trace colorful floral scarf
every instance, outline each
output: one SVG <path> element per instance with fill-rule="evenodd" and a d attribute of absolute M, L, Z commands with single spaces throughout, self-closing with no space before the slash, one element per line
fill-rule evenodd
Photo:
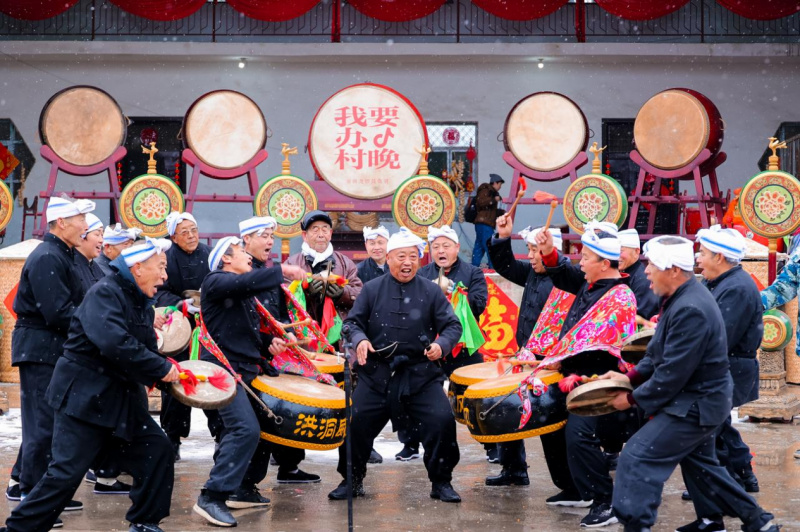
<path fill-rule="evenodd" d="M 523 360 L 534 360 L 537 356 L 547 356 L 548 351 L 556 345 L 568 313 L 575 299 L 574 295 L 553 287 L 528 341 L 518 354 L 517 358 Z"/>

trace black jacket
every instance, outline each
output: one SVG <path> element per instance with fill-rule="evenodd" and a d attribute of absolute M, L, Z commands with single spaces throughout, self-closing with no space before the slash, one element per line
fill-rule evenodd
<path fill-rule="evenodd" d="M 539 274 L 534 271 L 529 261 L 515 260 L 513 253 L 510 238 L 491 238 L 488 248 L 488 254 L 495 269 L 501 276 L 518 285 L 524 287 L 519 310 L 516 337 L 516 341 L 519 348 L 524 347 L 530 336 L 553 287 L 550 277 L 545 273 Z"/>
<path fill-rule="evenodd" d="M 476 320 L 479 320 L 486 307 L 488 298 L 488 290 L 485 277 L 481 269 L 465 262 L 458 257 L 450 270 L 445 276 L 456 284 L 459 282 L 463 283 L 467 290 L 469 306 Z M 438 279 L 439 271 L 439 267 L 434 261 L 418 269 L 417 276 L 434 281 Z"/>
<path fill-rule="evenodd" d="M 444 381 L 444 375 L 439 365 L 428 360 L 424 353 L 424 335 L 430 343 L 436 341 L 441 347 L 444 355 L 450 354 L 462 335 L 462 327 L 449 302 L 437 285 L 417 275 L 409 283 L 400 283 L 392 275 L 385 275 L 365 285 L 343 325 L 343 330 L 348 331 L 354 349 L 362 340 L 369 340 L 376 350 L 387 349 L 374 353 L 369 353 L 366 364 L 356 366 L 360 382 L 381 393 L 386 393 L 391 379 L 407 379 L 406 392 L 413 394 L 433 380 Z M 396 348 L 388 347 L 398 341 Z"/>
<path fill-rule="evenodd" d="M 166 252 L 167 260 L 167 272 L 168 278 L 164 285 L 159 288 L 156 296 L 157 306 L 161 307 L 170 306 L 175 306 L 185 299 L 182 294 L 184 290 L 199 290 L 209 270 L 209 256 L 211 248 L 205 244 L 200 243 L 193 253 L 188 254 L 175 244 Z"/>
<path fill-rule="evenodd" d="M 47 395 L 50 405 L 57 411 L 95 425 L 113 429 L 117 438 L 130 439 L 136 427 L 135 420 L 148 411 L 145 387 L 153 385 L 169 372 L 171 365 L 157 350 L 156 337 L 153 325 L 154 318 L 153 301 L 145 296 L 136 285 L 123 260 L 112 262 L 119 272 L 103 278 L 90 289 L 72 320 L 63 355 L 56 365 Z"/>
<path fill-rule="evenodd" d="M 732 380 L 730 376 L 725 326 L 719 307 L 710 292 L 694 279 L 689 279 L 682 285 L 664 302 L 657 327 L 647 349 L 646 355 L 635 368 L 631 378 L 633 384 L 642 383 L 633 393 L 634 400 L 650 417 L 662 411 L 673 416 L 685 417 L 693 405 L 697 403 L 701 426 L 713 426 L 721 424 L 730 414 L 732 406 Z"/>
<path fill-rule="evenodd" d="M 274 318 L 283 323 L 290 323 L 291 321 L 288 313 L 288 309 L 283 291 L 280 285 L 264 291 L 256 296 Z M 256 270 L 275 267 L 271 264 L 267 264 L 253 257 L 252 260 L 252 269 Z"/>
<path fill-rule="evenodd" d="M 93 285 L 105 276 L 102 270 L 95 260 L 90 262 L 87 258 L 77 251 L 75 253 L 75 270 L 76 274 L 80 280 L 82 292 L 84 296 Z"/>
<path fill-rule="evenodd" d="M 650 288 L 650 282 L 646 276 L 644 263 L 637 261 L 622 273 L 629 274 L 629 285 L 635 296 L 637 304 L 637 314 L 648 320 L 658 313 L 659 307 L 659 299 Z"/>
<path fill-rule="evenodd" d="M 240 274 L 216 270 L 208 274 L 202 284 L 201 295 L 202 316 L 210 336 L 229 360 L 248 382 L 258 374 L 262 355 L 268 356 L 267 351 L 272 337 L 259 331 L 261 318 L 256 307 L 254 298 L 265 291 L 278 289 L 283 279 L 281 267 L 275 266 L 270 268 L 255 269 L 248 273 Z M 203 348 L 203 359 L 213 361 L 217 359 Z"/>
<path fill-rule="evenodd" d="M 617 279 L 601 279 L 590 285 L 585 279 L 584 274 L 578 266 L 572 264 L 570 260 L 559 253 L 559 258 L 557 267 L 545 268 L 555 287 L 575 295 L 575 299 L 567 315 L 559 337 L 560 338 L 573 328 L 592 306 L 596 303 L 613 287 L 622 284 L 627 285 L 629 277 L 625 276 Z M 600 375 L 609 371 L 618 371 L 618 359 L 603 351 L 589 351 L 562 361 L 561 366 L 561 373 L 565 375 L 578 374 L 590 376 L 595 374 Z"/>
<path fill-rule="evenodd" d="M 110 265 L 111 261 L 104 253 L 100 253 L 102 254 L 96 259 L 93 262 L 99 266 L 102 271 L 104 275 L 110 275 L 114 273 Z"/>
<path fill-rule="evenodd" d="M 84 295 L 80 280 L 75 271 L 75 251 L 57 237 L 48 233 L 41 244 L 34 249 L 28 257 L 22 269 L 18 290 L 13 306 L 17 319 L 12 340 L 12 365 L 23 363 L 39 363 L 55 365 L 63 350 L 63 344 L 66 339 L 71 320 Z"/>
<path fill-rule="evenodd" d="M 738 265 L 713 280 L 703 283 L 711 292 L 719 307 L 725 325 L 728 351 L 734 384 L 733 407 L 758 399 L 758 362 L 756 356 L 763 337 L 763 322 L 762 317 L 763 309 L 759 290 L 750 275 Z"/>
<path fill-rule="evenodd" d="M 381 276 L 388 272 L 388 265 L 385 263 L 383 269 L 379 267 L 372 258 L 368 258 L 357 265 L 357 273 L 360 280 L 365 284 L 369 281 Z"/>

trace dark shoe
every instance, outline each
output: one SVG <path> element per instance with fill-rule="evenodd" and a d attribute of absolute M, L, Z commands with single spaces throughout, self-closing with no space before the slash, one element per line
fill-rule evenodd
<path fill-rule="evenodd" d="M 174 461 L 177 462 L 181 460 L 180 451 L 180 444 L 181 446 L 180 440 L 177 441 L 171 440 L 171 444 L 174 452 Z"/>
<path fill-rule="evenodd" d="M 226 504 L 229 508 L 240 509 L 264 506 L 270 504 L 270 499 L 261 496 L 257 488 L 256 487 L 248 488 L 244 488 L 240 487 L 232 494 L 227 499 Z"/>
<path fill-rule="evenodd" d="M 486 477 L 485 482 L 486 486 L 508 486 L 513 485 L 522 486 L 526 486 L 530 484 L 529 476 L 528 476 L 527 471 L 511 471 L 505 468 L 504 467 L 499 475 Z"/>
<path fill-rule="evenodd" d="M 343 480 L 337 487 L 328 494 L 328 498 L 331 500 L 347 500 L 347 481 Z M 363 480 L 353 479 L 353 497 L 365 497 L 365 492 L 363 484 Z"/>
<path fill-rule="evenodd" d="M 113 484 L 109 485 L 98 482 L 94 485 L 93 493 L 101 495 L 109 494 L 110 495 L 126 495 L 130 493 L 131 489 L 131 485 L 117 480 L 115 480 Z"/>
<path fill-rule="evenodd" d="M 619 453 L 608 453 L 604 452 L 603 454 L 609 471 L 615 471 L 617 467 L 619 457 Z"/>
<path fill-rule="evenodd" d="M 82 502 L 74 500 L 72 500 L 68 502 L 63 511 L 66 512 L 83 510 L 84 506 Z"/>
<path fill-rule="evenodd" d="M 63 528 L 63 521 L 59 518 L 58 517 L 53 525 L 52 525 L 51 529 L 58 529 Z"/>
<path fill-rule="evenodd" d="M 19 483 L 12 485 L 10 483 L 6 490 L 6 498 L 10 501 L 21 501 L 21 489 Z"/>
<path fill-rule="evenodd" d="M 297 468 L 295 471 L 286 473 L 279 470 L 277 477 L 278 483 L 318 483 L 322 480 L 319 475 L 307 473 Z"/>
<path fill-rule="evenodd" d="M 676 532 L 726 532 L 725 525 L 721 518 L 717 519 L 718 520 L 712 519 L 702 518 L 676 529 Z"/>
<path fill-rule="evenodd" d="M 417 449 L 408 446 L 404 446 L 404 447 L 400 452 L 395 455 L 396 460 L 403 461 L 409 461 L 414 459 L 418 459 L 420 456 L 418 447 Z"/>
<path fill-rule="evenodd" d="M 618 519 L 614 516 L 611 504 L 607 503 L 593 503 L 588 514 L 581 520 L 580 526 L 584 528 L 594 528 L 606 526 L 617 523 Z"/>
<path fill-rule="evenodd" d="M 682 492 L 681 499 L 684 501 L 690 501 L 693 499 L 687 489 Z"/>
<path fill-rule="evenodd" d="M 433 482 L 430 497 L 434 499 L 438 499 L 444 502 L 453 503 L 457 503 L 461 502 L 461 498 L 457 492 L 453 488 L 450 482 Z"/>
<path fill-rule="evenodd" d="M 227 507 L 224 501 L 210 498 L 210 496 L 202 492 L 192 510 L 214 525 L 224 527 L 234 527 L 238 524 Z"/>
<path fill-rule="evenodd" d="M 576 493 L 570 493 L 563 491 L 546 499 L 546 504 L 550 506 L 577 507 L 590 507 L 593 501 L 590 500 L 586 501 L 582 500 L 580 496 Z"/>
<path fill-rule="evenodd" d="M 759 484 L 758 480 L 752 469 L 752 466 L 748 464 L 745 468 L 737 471 L 736 472 L 746 492 L 751 493 L 756 493 L 760 491 Z"/>
<path fill-rule="evenodd" d="M 490 463 L 500 463 L 499 453 L 499 449 L 495 446 L 486 451 L 486 460 Z"/>
<path fill-rule="evenodd" d="M 370 456 L 368 460 L 368 464 L 379 464 L 383 462 L 383 459 L 381 455 L 373 448 L 371 451 Z"/>
<path fill-rule="evenodd" d="M 92 470 L 88 470 L 84 478 L 86 482 L 91 484 L 95 484 L 97 479 L 95 472 Z"/>
<path fill-rule="evenodd" d="M 158 525 L 154 524 L 131 524 L 129 532 L 164 532 Z"/>

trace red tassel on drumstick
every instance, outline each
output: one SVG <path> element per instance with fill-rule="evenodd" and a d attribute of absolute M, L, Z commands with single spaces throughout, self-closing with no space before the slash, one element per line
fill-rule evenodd
<path fill-rule="evenodd" d="M 519 186 L 516 197 L 509 210 L 505 216 L 510 219 L 512 219 L 519 201 L 525 193 L 527 189 L 527 185 L 524 177 L 520 176 L 519 179 Z"/>

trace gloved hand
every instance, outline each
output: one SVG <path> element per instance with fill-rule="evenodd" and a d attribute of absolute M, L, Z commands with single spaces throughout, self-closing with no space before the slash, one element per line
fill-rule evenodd
<path fill-rule="evenodd" d="M 200 313 L 200 308 L 193 305 L 194 299 L 192 298 L 188 298 L 183 301 L 183 303 L 186 307 L 187 311 L 189 314 L 193 314 Z"/>
<path fill-rule="evenodd" d="M 326 290 L 326 295 L 331 298 L 335 300 L 342 296 L 343 292 L 343 287 L 335 283 L 329 283 Z"/>
<path fill-rule="evenodd" d="M 324 281 L 320 279 L 312 279 L 309 283 L 307 291 L 310 294 L 319 294 L 323 290 L 324 286 Z"/>

